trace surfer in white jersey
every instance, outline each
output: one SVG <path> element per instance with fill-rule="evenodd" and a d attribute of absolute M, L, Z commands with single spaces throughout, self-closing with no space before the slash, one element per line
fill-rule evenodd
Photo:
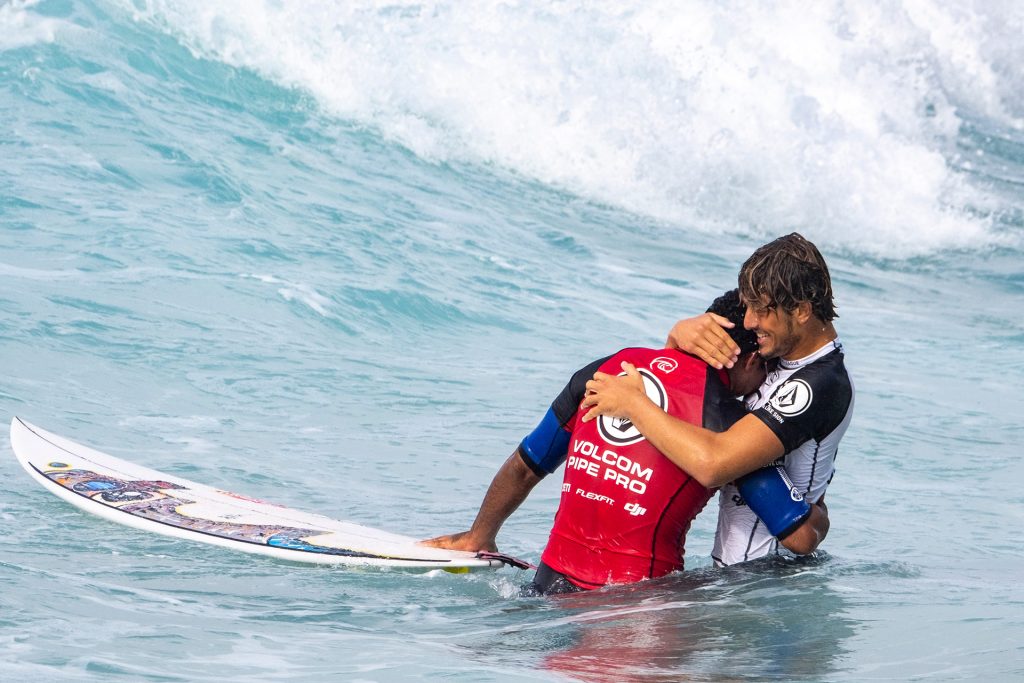
<path fill-rule="evenodd" d="M 777 550 L 779 538 L 791 531 L 793 521 L 806 513 L 779 508 L 778 515 L 754 515 L 745 499 L 758 495 L 758 480 L 776 486 L 780 475 L 788 475 L 794 505 L 812 506 L 816 515 L 826 513 L 823 496 L 833 474 L 838 445 L 850 422 L 854 401 L 854 387 L 845 368 L 842 347 L 832 322 L 836 316 L 828 267 L 815 246 L 796 232 L 762 246 L 742 266 L 738 282 L 745 307 L 744 327 L 756 331 L 760 355 L 777 363 L 758 392 L 746 399 L 751 413 L 720 435 L 673 419 L 639 392 L 636 369 L 624 364 L 625 377 L 597 373 L 588 385 L 586 421 L 603 414 L 627 418 L 664 454 L 708 487 L 721 486 L 718 523 L 713 556 L 719 566 L 757 559 Z M 668 344 L 694 354 L 719 368 L 735 360 L 734 345 L 715 316 L 705 315 L 678 323 L 670 335 Z M 755 471 L 743 479 L 739 489 L 735 482 L 742 474 Z"/>
<path fill-rule="evenodd" d="M 835 470 L 834 463 L 839 443 L 852 417 L 853 395 L 852 383 L 847 376 L 846 381 L 851 385 L 850 401 L 817 406 L 820 410 L 833 413 L 838 422 L 835 428 L 818 438 L 811 438 L 785 454 L 782 464 L 793 489 L 808 503 L 819 503 L 824 507 L 823 496 Z M 719 515 L 712 558 L 721 566 L 752 560 L 774 552 L 778 547 L 778 540 L 745 502 L 734 482 L 722 487 L 719 498 Z M 746 405 L 752 411 L 763 408 L 775 394 L 774 410 L 779 413 L 779 407 L 792 413 L 802 409 L 813 410 L 813 405 L 805 406 L 804 382 L 797 373 L 805 368 L 826 375 L 836 374 L 845 375 L 842 359 L 842 346 L 838 339 L 801 359 L 790 361 L 781 358 L 758 392 L 747 398 Z M 783 388 L 795 376 L 794 382 Z"/>

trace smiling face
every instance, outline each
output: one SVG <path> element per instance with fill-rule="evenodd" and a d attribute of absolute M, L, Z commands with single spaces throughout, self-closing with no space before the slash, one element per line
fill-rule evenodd
<path fill-rule="evenodd" d="M 763 359 L 791 357 L 800 342 L 796 317 L 796 311 L 789 312 L 776 305 L 767 304 L 767 296 L 756 302 L 744 301 L 746 308 L 744 319 L 744 327 L 755 332 L 757 339 L 759 353 Z"/>
<path fill-rule="evenodd" d="M 743 327 L 756 334 L 758 348 L 762 358 L 795 360 L 805 356 L 837 336 L 831 322 L 836 316 L 829 273 L 826 264 L 815 246 L 796 232 L 777 239 L 757 249 L 741 267 L 738 279 L 740 298 L 744 307 Z"/>

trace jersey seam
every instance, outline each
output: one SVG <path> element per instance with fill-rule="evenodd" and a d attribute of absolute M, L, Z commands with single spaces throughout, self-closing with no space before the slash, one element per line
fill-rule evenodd
<path fill-rule="evenodd" d="M 759 524 L 762 522 L 758 517 L 755 521 L 748 539 L 748 543 L 744 553 L 744 561 L 747 561 L 749 558 L 749 554 L 754 540 L 755 534 Z"/>
<path fill-rule="evenodd" d="M 822 442 L 817 440 L 813 458 L 811 470 L 806 490 L 804 495 L 809 494 L 813 486 L 816 469 L 818 462 L 819 454 Z"/>
<path fill-rule="evenodd" d="M 661 512 L 657 523 L 652 534 L 651 549 L 651 558 L 649 568 L 648 577 L 653 576 L 656 559 L 656 552 L 660 528 L 669 510 L 676 499 L 693 479 L 692 475 L 688 477 L 677 489 Z"/>

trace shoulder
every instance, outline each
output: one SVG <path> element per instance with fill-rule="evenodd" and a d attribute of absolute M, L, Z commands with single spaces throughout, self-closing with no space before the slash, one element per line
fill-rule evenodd
<path fill-rule="evenodd" d="M 806 440 L 813 439 L 820 440 L 842 423 L 848 417 L 853 405 L 853 385 L 846 370 L 841 348 L 835 350 L 795 370 L 781 381 L 771 394 L 769 400 L 753 412 L 779 435 L 788 452 Z"/>
<path fill-rule="evenodd" d="M 853 386 L 846 368 L 843 352 L 840 347 L 797 370 L 778 386 L 771 400 L 775 404 L 785 404 L 786 402 L 805 403 L 808 408 L 815 403 L 826 403 L 838 407 L 852 402 Z"/>
<path fill-rule="evenodd" d="M 563 426 L 569 423 L 575 414 L 586 392 L 586 384 L 605 363 L 614 356 L 606 356 L 590 362 L 579 369 L 572 375 L 565 386 L 551 404 L 559 423 Z"/>

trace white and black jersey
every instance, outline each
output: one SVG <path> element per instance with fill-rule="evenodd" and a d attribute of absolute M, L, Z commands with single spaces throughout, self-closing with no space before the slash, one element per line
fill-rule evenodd
<path fill-rule="evenodd" d="M 834 463 L 839 443 L 851 420 L 854 402 L 854 386 L 845 367 L 841 343 L 836 339 L 804 358 L 793 361 L 781 360 L 756 393 L 746 399 L 747 408 L 773 431 L 787 451 L 781 461 L 794 485 L 809 503 L 815 504 L 824 493 L 834 473 Z M 720 490 L 718 524 L 712 557 L 718 565 L 729 565 L 762 557 L 776 550 L 778 542 L 742 499 L 735 485 L 730 483 Z"/>

